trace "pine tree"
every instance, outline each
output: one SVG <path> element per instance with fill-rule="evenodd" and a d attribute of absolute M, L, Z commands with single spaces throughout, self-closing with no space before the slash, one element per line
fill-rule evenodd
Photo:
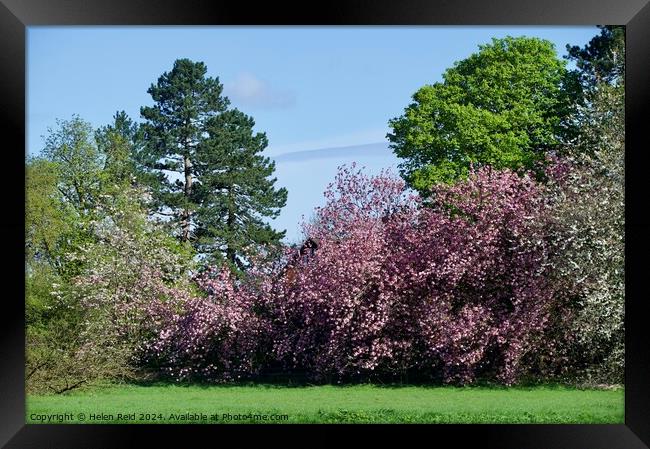
<path fill-rule="evenodd" d="M 582 154 L 594 156 L 598 153 L 604 154 L 618 151 L 624 143 L 625 75 L 625 29 L 621 26 L 599 26 L 601 32 L 593 38 L 583 47 L 567 45 L 568 56 L 565 58 L 575 62 L 577 68 L 571 72 L 580 82 L 581 90 L 574 100 L 576 104 L 575 113 L 570 117 L 577 131 L 573 139 L 566 142 L 567 151 L 575 156 Z M 615 157 L 623 157 L 622 153 Z"/>
<path fill-rule="evenodd" d="M 270 178 L 276 168 L 274 162 L 261 154 L 268 144 L 266 134 L 253 132 L 255 120 L 234 108 L 209 120 L 207 130 L 209 137 L 198 146 L 196 170 L 200 181 L 196 190 L 199 200 L 197 236 L 200 250 L 214 260 L 227 262 L 234 268 L 243 269 L 250 260 L 250 256 L 267 250 L 277 245 L 286 232 L 276 232 L 263 218 L 277 218 L 281 208 L 286 204 L 287 192 L 285 188 L 275 189 L 276 178 Z"/>
<path fill-rule="evenodd" d="M 580 81 L 586 90 L 593 90 L 599 83 L 623 84 L 625 76 L 625 27 L 613 25 L 599 26 L 601 33 L 591 39 L 588 44 L 583 47 L 566 45 L 568 55 L 564 58 L 575 61 Z"/>
<path fill-rule="evenodd" d="M 203 62 L 193 62 L 187 59 L 178 59 L 170 72 L 166 72 L 147 91 L 156 103 L 152 107 L 141 107 L 141 114 L 145 120 L 143 127 L 146 146 L 138 157 L 143 166 L 157 176 L 156 188 L 157 212 L 171 216 L 173 221 L 180 226 L 180 239 L 184 242 L 190 241 L 193 224 L 193 215 L 197 206 L 193 192 L 193 185 L 196 174 L 196 150 L 204 135 L 208 119 L 226 110 L 229 103 L 228 99 L 222 96 L 223 87 L 218 78 L 206 77 L 207 68 Z"/>

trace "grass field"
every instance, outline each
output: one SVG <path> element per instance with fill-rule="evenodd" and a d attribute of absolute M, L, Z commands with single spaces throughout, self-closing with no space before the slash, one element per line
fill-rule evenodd
<path fill-rule="evenodd" d="M 471 387 L 467 388 L 410 386 L 391 387 L 371 385 L 286 387 L 271 385 L 229 386 L 169 385 L 145 386 L 126 385 L 71 393 L 64 395 L 27 396 L 27 423 L 251 423 L 539 423 L 624 423 L 624 390 L 582 390 L 558 386 L 522 388 Z"/>

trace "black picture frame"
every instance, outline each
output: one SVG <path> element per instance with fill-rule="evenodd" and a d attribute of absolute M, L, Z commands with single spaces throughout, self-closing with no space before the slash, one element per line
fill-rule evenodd
<path fill-rule="evenodd" d="M 165 446 L 174 441 L 172 435 L 184 435 L 185 447 L 199 445 L 200 438 L 222 445 L 227 426 L 95 425 L 25 425 L 24 353 L 24 271 L 18 259 L 24 252 L 24 165 L 25 121 L 26 27 L 40 25 L 590 25 L 602 24 L 626 25 L 626 262 L 626 320 L 625 425 L 455 425 L 409 426 L 409 436 L 416 430 L 432 445 L 450 439 L 456 445 L 476 441 L 487 447 L 527 449 L 544 448 L 637 449 L 650 447 L 650 328 L 647 324 L 646 303 L 648 299 L 643 285 L 646 275 L 646 255 L 650 249 L 650 222 L 645 213 L 648 202 L 644 188 L 650 139 L 644 127 L 650 101 L 650 5 L 647 0 L 499 0 L 491 1 L 361 0 L 346 2 L 328 2 L 288 6 L 276 3 L 212 2 L 197 0 L 115 0 L 111 1 L 69 0 L 0 0 L 0 106 L 5 188 L 3 199 L 4 213 L 0 223 L 4 246 L 3 299 L 1 319 L 0 374 L 0 443 L 9 448 L 82 447 L 136 447 Z M 337 441 L 336 433 L 315 425 L 321 443 Z M 383 435 L 389 432 L 404 435 L 399 426 L 373 426 L 373 433 Z M 238 432 L 238 445 L 254 437 L 256 432 Z M 279 427 L 266 424 L 264 431 L 276 432 Z M 264 442 L 287 445 L 289 439 Z"/>

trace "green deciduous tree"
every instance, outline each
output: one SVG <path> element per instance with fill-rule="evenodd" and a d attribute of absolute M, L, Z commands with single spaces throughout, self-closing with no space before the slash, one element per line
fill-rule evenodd
<path fill-rule="evenodd" d="M 495 168 L 532 168 L 548 152 L 558 145 L 570 103 L 569 87 L 571 83 L 563 60 L 559 59 L 551 42 L 537 38 L 519 37 L 509 37 L 502 39 L 493 39 L 492 43 L 480 46 L 480 51 L 457 63 L 443 74 L 443 81 L 422 87 L 413 96 L 413 102 L 405 110 L 403 115 L 390 121 L 393 131 L 387 135 L 395 153 L 405 160 L 399 168 L 408 185 L 426 195 L 433 184 L 440 182 L 451 182 L 466 174 L 471 165 L 489 164 Z"/>
<path fill-rule="evenodd" d="M 102 198 L 101 194 L 105 176 L 103 169 L 105 158 L 95 144 L 92 126 L 74 114 L 71 120 L 57 120 L 57 127 L 49 130 L 41 156 L 27 161 L 26 170 L 26 197 L 27 265 L 38 263 L 46 263 L 61 276 L 65 279 L 75 275 L 80 267 L 77 257 L 79 248 L 85 243 L 93 240 L 93 225 L 98 220 Z"/>
<path fill-rule="evenodd" d="M 90 214 L 97 198 L 101 185 L 101 173 L 103 168 L 104 160 L 94 141 L 94 132 L 91 125 L 75 114 L 71 120 L 57 120 L 57 128 L 49 131 L 42 154 L 43 158 L 58 164 L 59 170 L 59 178 L 58 187 L 67 202 L 71 205 L 83 216 Z"/>
<path fill-rule="evenodd" d="M 61 246 L 72 230 L 73 224 L 72 210 L 62 200 L 62 193 L 58 190 L 59 170 L 59 164 L 48 160 L 35 158 L 28 161 L 26 165 L 26 257 L 28 265 L 40 262 L 50 265 L 55 271 L 64 271 L 61 262 Z"/>
<path fill-rule="evenodd" d="M 229 103 L 228 99 L 222 96 L 223 87 L 218 78 L 206 77 L 207 68 L 203 62 L 193 62 L 187 59 L 177 59 L 171 71 L 165 73 L 147 90 L 154 101 L 154 106 L 141 108 L 141 114 L 145 121 L 143 125 L 146 146 L 140 155 L 140 163 L 157 176 L 158 181 L 155 195 L 159 208 L 159 212 L 170 214 L 174 222 L 180 226 L 180 239 L 185 242 L 190 241 L 193 224 L 193 215 L 197 207 L 193 194 L 193 186 L 196 174 L 196 150 L 204 135 L 208 119 L 224 111 Z"/>
<path fill-rule="evenodd" d="M 200 182 L 197 186 L 197 196 L 199 201 L 197 237 L 201 250 L 217 260 L 225 260 L 234 267 L 244 268 L 247 259 L 264 247 L 268 248 L 278 244 L 284 233 L 275 231 L 263 218 L 277 218 L 282 207 L 286 204 L 287 192 L 285 188 L 275 189 L 274 184 L 276 179 L 271 177 L 275 169 L 275 163 L 261 154 L 268 144 L 265 133 L 253 133 L 254 119 L 233 108 L 209 120 L 207 130 L 209 137 L 198 146 L 196 169 Z"/>
<path fill-rule="evenodd" d="M 104 168 L 108 180 L 115 185 L 130 186 L 136 182 L 139 172 L 136 158 L 142 148 L 142 133 L 140 127 L 123 111 L 117 111 L 113 117 L 113 123 L 102 127 L 95 131 L 95 138 L 98 149 L 105 157 Z"/>
<path fill-rule="evenodd" d="M 122 112 L 117 112 L 112 124 L 93 131 L 92 126 L 77 116 L 68 121 L 58 121 L 58 127 L 49 133 L 42 155 L 26 162 L 26 293 L 27 351 L 26 378 L 28 391 L 64 392 L 99 380 L 131 376 L 135 349 L 130 335 L 116 335 L 112 326 L 117 319 L 131 319 L 120 307 L 134 298 L 153 297 L 156 293 L 138 282 L 186 282 L 194 261 L 191 247 L 181 244 L 156 222 L 147 219 L 148 189 L 141 176 L 136 158 L 140 144 L 138 127 Z"/>

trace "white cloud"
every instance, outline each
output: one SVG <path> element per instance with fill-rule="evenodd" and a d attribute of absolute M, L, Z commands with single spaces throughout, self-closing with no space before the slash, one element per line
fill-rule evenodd
<path fill-rule="evenodd" d="M 224 87 L 225 93 L 231 100 L 235 106 L 254 107 L 269 109 L 280 108 L 286 108 L 295 104 L 295 95 L 291 91 L 279 89 L 272 86 L 267 82 L 258 78 L 252 74 L 247 72 L 242 72 L 235 77 L 231 82 L 224 82 Z"/>

